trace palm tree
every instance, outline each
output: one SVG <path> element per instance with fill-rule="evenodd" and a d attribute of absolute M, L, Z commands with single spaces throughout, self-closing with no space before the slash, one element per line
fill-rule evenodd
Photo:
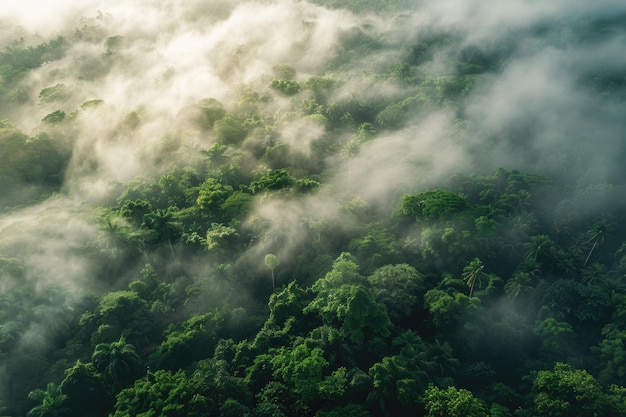
<path fill-rule="evenodd" d="M 133 345 L 126 343 L 124 337 L 121 337 L 118 342 L 114 342 L 109 344 L 103 343 L 97 345 L 92 356 L 92 361 L 94 366 L 97 371 L 103 374 L 106 382 L 110 384 L 115 391 L 126 386 L 135 380 L 139 375 L 141 368 L 141 360 Z"/>
<path fill-rule="evenodd" d="M 475 258 L 463 269 L 462 278 L 470 288 L 469 297 L 472 297 L 473 290 L 477 280 L 481 284 L 481 278 L 487 275 L 483 272 L 484 266 L 479 258 Z"/>
<path fill-rule="evenodd" d="M 230 264 L 220 263 L 214 267 L 215 275 L 215 283 L 218 289 L 222 290 L 232 285 L 232 281 L 231 276 L 229 272 Z"/>
<path fill-rule="evenodd" d="M 169 210 L 158 209 L 153 212 L 147 214 L 144 218 L 144 222 L 147 227 L 155 231 L 160 239 L 165 239 L 168 243 L 172 257 L 175 261 L 175 256 L 172 244 L 172 239 L 176 238 L 179 233 L 182 225 L 174 219 L 174 214 Z"/>
<path fill-rule="evenodd" d="M 394 78 L 403 83 L 411 83 L 415 79 L 416 75 L 416 69 L 417 68 L 405 63 L 404 64 L 394 65 L 390 68 L 390 75 Z"/>
<path fill-rule="evenodd" d="M 591 231 L 590 229 L 587 233 L 588 239 L 587 243 L 594 242 L 584 262 L 583 266 L 585 266 L 589 260 L 594 250 L 596 249 L 597 245 L 603 243 L 606 236 L 609 233 L 613 230 L 613 225 L 605 218 L 603 218 L 593 224 Z"/>
<path fill-rule="evenodd" d="M 99 228 L 101 233 L 98 234 L 97 243 L 110 259 L 115 259 L 122 254 L 124 250 L 130 246 L 128 236 L 129 228 L 125 219 L 108 215 L 102 218 Z"/>
<path fill-rule="evenodd" d="M 28 394 L 29 399 L 39 402 L 40 404 L 31 409 L 27 414 L 27 417 L 55 417 L 67 414 L 70 410 L 64 407 L 64 403 L 67 398 L 68 397 L 61 393 L 58 387 L 56 387 L 54 383 L 48 383 L 46 389 L 47 390 L 38 389 L 33 391 Z"/>
<path fill-rule="evenodd" d="M 526 251 L 525 256 L 526 259 L 531 260 L 537 262 L 540 258 L 552 255 L 555 249 L 554 243 L 548 235 L 542 234 L 540 235 L 536 235 L 531 237 L 531 241 L 523 245 Z"/>
<path fill-rule="evenodd" d="M 504 288 L 506 294 L 513 299 L 524 299 L 533 292 L 532 284 L 533 280 L 530 273 L 526 272 L 519 271 L 514 273 L 512 277 L 505 283 Z"/>
<path fill-rule="evenodd" d="M 538 221 L 536 215 L 530 212 L 523 210 L 510 219 L 510 227 L 518 233 L 522 234 L 526 236 L 530 235 L 532 232 L 538 228 Z"/>
<path fill-rule="evenodd" d="M 219 171 L 216 178 L 222 184 L 231 186 L 235 188 L 242 184 L 246 181 L 244 172 L 242 170 L 241 166 L 237 163 L 230 163 L 219 166 Z"/>
<path fill-rule="evenodd" d="M 450 374 L 455 372 L 459 365 L 459 361 L 454 357 L 452 348 L 448 342 L 441 343 L 437 338 L 433 343 L 429 345 L 427 350 L 429 361 L 433 362 L 437 367 L 442 377 L 447 373 Z"/>
<path fill-rule="evenodd" d="M 587 239 L 584 234 L 579 234 L 570 240 L 569 245 L 567 251 L 573 258 L 577 260 L 582 259 L 587 248 Z"/>
<path fill-rule="evenodd" d="M 585 282 L 592 285 L 596 283 L 597 280 L 602 280 L 607 274 L 605 267 L 601 264 L 597 262 L 594 262 L 582 270 L 582 275 Z"/>
<path fill-rule="evenodd" d="M 226 163 L 230 159 L 225 154 L 229 147 L 216 143 L 208 150 L 201 150 L 200 153 L 207 158 L 209 165 L 213 170 L 214 175 L 219 172 L 219 168 Z"/>
<path fill-rule="evenodd" d="M 103 221 L 99 229 L 106 235 L 107 239 L 105 243 L 105 248 L 109 250 L 111 243 L 115 244 L 123 241 L 123 236 L 126 231 L 127 227 L 123 225 L 121 219 L 112 218 L 111 216 L 107 216 Z"/>

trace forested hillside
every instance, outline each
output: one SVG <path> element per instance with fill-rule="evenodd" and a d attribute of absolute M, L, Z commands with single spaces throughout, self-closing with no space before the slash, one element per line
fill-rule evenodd
<path fill-rule="evenodd" d="M 447 416 L 490 417 L 626 416 L 626 137 L 626 5 L 610 0 L 593 2 L 350 0 L 88 1 L 55 5 L 37 1 L 0 7 L 0 416 L 73 416 L 360 417 Z"/>

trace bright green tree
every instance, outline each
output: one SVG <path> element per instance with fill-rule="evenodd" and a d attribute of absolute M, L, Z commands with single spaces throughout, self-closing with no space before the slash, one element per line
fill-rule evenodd
<path fill-rule="evenodd" d="M 486 417 L 488 416 L 485 404 L 480 400 L 474 397 L 471 391 L 451 386 L 445 389 L 430 385 L 423 395 L 422 398 L 426 412 L 426 417 Z"/>
<path fill-rule="evenodd" d="M 172 417 L 197 417 L 204 416 L 217 412 L 215 401 L 211 398 L 202 376 L 190 377 L 182 370 L 175 372 L 159 370 L 136 381 L 134 385 L 123 390 L 118 394 L 114 410 L 110 415 L 114 417 L 137 416 Z"/>
<path fill-rule="evenodd" d="M 565 363 L 556 363 L 552 370 L 539 371 L 534 379 L 533 388 L 534 415 L 538 417 L 567 417 L 608 416 L 606 396 L 597 380 L 585 370 L 578 370 Z"/>
<path fill-rule="evenodd" d="M 399 211 L 403 214 L 413 216 L 419 221 L 429 222 L 431 221 L 449 219 L 465 211 L 469 206 L 467 199 L 459 194 L 445 190 L 430 190 L 414 195 L 405 195 L 402 199 Z"/>
<path fill-rule="evenodd" d="M 464 294 L 455 290 L 446 290 L 435 288 L 426 292 L 424 296 L 424 305 L 431 315 L 431 318 L 434 324 L 441 329 L 454 329 L 461 323 L 474 314 L 481 311 L 482 309 L 479 299 L 475 297 L 471 298 Z"/>
<path fill-rule="evenodd" d="M 153 358 L 160 367 L 168 369 L 173 369 L 184 368 L 188 366 L 194 361 L 210 356 L 217 341 L 217 333 L 223 320 L 222 315 L 215 313 L 207 313 L 203 314 L 197 314 L 192 316 L 186 320 L 176 323 L 170 325 L 164 333 L 165 339 L 158 348 Z"/>
<path fill-rule="evenodd" d="M 323 291 L 317 294 L 316 298 L 304 309 L 305 314 L 316 312 L 322 319 L 324 324 L 339 328 L 341 334 L 351 342 L 357 344 L 362 344 L 366 341 L 370 341 L 374 337 L 388 337 L 391 329 L 391 322 L 383 305 L 376 302 L 365 286 L 345 284 L 331 291 Z"/>
<path fill-rule="evenodd" d="M 274 272 L 275 268 L 279 266 L 280 262 L 277 256 L 273 254 L 267 254 L 264 259 L 265 266 L 269 268 L 271 272 L 272 286 L 272 290 L 276 289 L 275 288 L 275 279 Z"/>
<path fill-rule="evenodd" d="M 68 414 L 70 410 L 67 408 L 65 403 L 67 398 L 54 383 L 48 383 L 45 390 L 39 389 L 33 391 L 28 394 L 29 399 L 38 403 L 38 405 L 33 408 L 27 413 L 27 417 L 61 417 Z"/>
<path fill-rule="evenodd" d="M 310 348 L 303 344 L 299 344 L 291 349 L 281 348 L 272 359 L 273 375 L 280 378 L 300 396 L 305 401 L 310 401 L 318 399 L 333 399 L 340 398 L 343 394 L 347 384 L 345 368 L 340 368 L 330 371 L 328 362 L 323 355 L 323 351 L 319 348 Z"/>

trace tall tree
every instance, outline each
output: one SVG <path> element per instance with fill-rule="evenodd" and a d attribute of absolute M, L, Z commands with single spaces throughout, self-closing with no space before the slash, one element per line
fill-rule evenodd
<path fill-rule="evenodd" d="M 469 293 L 469 297 L 471 297 L 475 286 L 477 282 L 481 285 L 481 278 L 488 276 L 483 272 L 484 266 L 482 262 L 479 258 L 474 258 L 463 270 L 462 277 L 465 282 L 470 289 Z"/>
<path fill-rule="evenodd" d="M 163 240 L 167 242 L 171 253 L 172 259 L 175 259 L 175 253 L 172 244 L 172 240 L 177 238 L 180 234 L 181 230 L 181 226 L 174 216 L 174 211 L 171 209 L 166 210 L 158 209 L 149 213 L 144 216 L 144 225 L 148 228 L 156 232 L 159 240 Z"/>
<path fill-rule="evenodd" d="M 279 266 L 280 262 L 276 255 L 272 254 L 267 254 L 264 259 L 265 266 L 269 268 L 271 272 L 272 286 L 272 290 L 276 289 L 275 288 L 275 281 L 274 272 L 275 268 Z"/>
<path fill-rule="evenodd" d="M 602 218 L 594 223 L 593 227 L 587 232 L 588 241 L 587 242 L 592 244 L 591 248 L 588 253 L 583 265 L 586 266 L 586 265 L 595 249 L 599 244 L 603 243 L 608 233 L 610 233 L 613 229 L 613 225 L 607 218 Z"/>

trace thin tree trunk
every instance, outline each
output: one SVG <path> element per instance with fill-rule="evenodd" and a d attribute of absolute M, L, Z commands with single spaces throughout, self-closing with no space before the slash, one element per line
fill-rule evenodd
<path fill-rule="evenodd" d="M 175 255 L 171 241 L 171 239 L 168 239 L 168 243 L 172 257 L 174 261 L 176 260 Z"/>
<path fill-rule="evenodd" d="M 597 238 L 593 245 L 586 258 L 583 266 L 586 266 L 587 263 L 590 258 L 591 255 L 595 248 L 598 243 L 598 242 Z"/>

